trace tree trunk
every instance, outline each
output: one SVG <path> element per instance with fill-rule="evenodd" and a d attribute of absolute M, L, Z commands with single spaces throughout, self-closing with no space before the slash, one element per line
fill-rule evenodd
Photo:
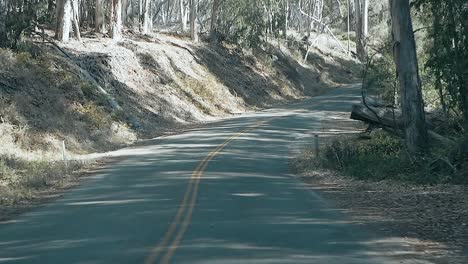
<path fill-rule="evenodd" d="M 151 0 L 144 0 L 143 20 L 142 33 L 144 34 L 148 34 L 150 30 L 152 21 L 150 14 Z"/>
<path fill-rule="evenodd" d="M 364 49 L 367 54 L 367 46 L 368 28 L 368 22 L 369 4 L 369 0 L 362 0 L 363 2 L 362 16 L 362 20 L 363 26 L 362 24 L 363 29 L 362 29 L 364 45 Z"/>
<path fill-rule="evenodd" d="M 94 17 L 95 9 L 95 5 L 93 5 L 93 2 L 89 1 L 88 1 L 87 5 L 84 7 L 86 7 L 87 17 L 87 29 L 91 29 L 91 26 L 94 25 L 95 25 L 95 15 Z"/>
<path fill-rule="evenodd" d="M 428 137 L 421 88 L 417 58 L 416 48 L 410 11 L 409 0 L 390 0 L 390 9 L 392 21 L 392 36 L 394 43 L 394 56 L 398 77 L 400 89 L 402 111 L 405 133 L 406 144 L 409 152 L 414 154 L 419 153 L 425 150 L 428 144 Z"/>
<path fill-rule="evenodd" d="M 47 8 L 47 14 L 51 16 L 52 16 L 54 11 L 56 7 L 54 1 L 55 0 L 48 0 L 47 3 L 48 3 Z M 5 4 L 6 2 L 6 0 L 0 0 L 0 1 L 4 1 Z M 1 10 L 0 8 L 0 12 L 2 12 Z"/>
<path fill-rule="evenodd" d="M 311 17 L 313 16 L 313 4 L 312 0 L 311 0 L 308 5 L 308 9 L 307 14 L 308 12 L 307 21 L 307 39 L 308 41 L 311 35 L 311 31 L 313 26 L 313 22 Z"/>
<path fill-rule="evenodd" d="M 128 13 L 127 13 L 129 2 L 128 0 L 122 0 L 122 22 L 124 25 L 128 25 L 127 24 Z"/>
<path fill-rule="evenodd" d="M 198 42 L 198 25 L 197 21 L 198 11 L 198 0 L 190 0 L 190 32 L 191 38 L 194 42 Z"/>
<path fill-rule="evenodd" d="M 77 40 L 81 42 L 82 41 L 81 39 L 79 19 L 79 15 L 78 10 L 79 10 L 78 5 L 78 0 L 72 0 L 72 16 L 73 28 L 74 34 Z"/>
<path fill-rule="evenodd" d="M 211 18 L 210 37 L 213 42 L 217 41 L 217 36 L 218 32 L 217 31 L 219 11 L 220 4 L 220 0 L 213 0 L 213 2 Z"/>
<path fill-rule="evenodd" d="M 5 47 L 8 45 L 7 40 L 7 32 L 6 25 L 7 9 L 6 1 L 8 0 L 0 0 L 0 47 Z"/>
<path fill-rule="evenodd" d="M 121 14 L 122 16 L 121 8 L 122 10 L 122 0 L 112 0 L 111 15 L 111 26 L 110 35 L 113 40 L 120 40 L 121 38 L 122 24 Z"/>
<path fill-rule="evenodd" d="M 351 6 L 350 0 L 347 0 L 347 47 L 348 55 L 350 52 L 350 22 Z"/>
<path fill-rule="evenodd" d="M 70 29 L 71 25 L 72 17 L 72 5 L 71 0 L 58 0 L 57 3 L 57 18 L 56 35 L 56 39 L 60 41 L 65 42 L 69 40 Z"/>
<path fill-rule="evenodd" d="M 289 26 L 289 13 L 290 11 L 289 0 L 284 0 L 284 13 L 283 36 L 286 40 L 288 35 L 287 34 Z"/>
<path fill-rule="evenodd" d="M 181 30 L 183 33 L 187 32 L 187 21 L 188 15 L 187 8 L 187 4 L 186 0 L 180 0 L 180 7 L 181 25 Z"/>
<path fill-rule="evenodd" d="M 363 5 L 363 1 L 366 2 L 368 0 L 355 0 L 355 20 L 356 26 L 355 24 L 356 32 L 356 53 L 361 61 L 364 61 L 366 58 L 365 44 L 364 27 L 364 9 L 365 3 Z"/>
<path fill-rule="evenodd" d="M 100 33 L 104 33 L 105 32 L 104 13 L 104 0 L 96 0 L 95 5 L 96 6 L 95 11 L 95 28 L 96 32 Z"/>

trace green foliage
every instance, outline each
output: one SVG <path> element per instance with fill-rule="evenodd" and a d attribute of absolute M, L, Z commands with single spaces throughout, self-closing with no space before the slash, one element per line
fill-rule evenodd
<path fill-rule="evenodd" d="M 399 139 L 395 138 L 383 133 L 379 133 L 369 140 L 359 140 L 343 139 L 334 141 L 324 149 L 322 160 L 322 165 L 328 168 L 338 169 L 342 170 L 347 174 L 353 177 L 361 179 L 367 179 L 382 180 L 392 178 L 402 178 L 414 169 L 411 164 L 405 156 L 403 142 Z"/>
<path fill-rule="evenodd" d="M 104 109 L 101 107 L 92 102 L 88 102 L 90 103 L 86 103 L 83 107 L 79 109 L 79 113 L 81 113 L 86 121 L 92 128 L 97 129 L 103 129 L 110 126 L 111 120 L 108 113 L 106 113 Z"/>
<path fill-rule="evenodd" d="M 223 2 L 220 14 L 219 26 L 218 30 L 226 40 L 240 45 L 247 48 L 252 48 L 261 47 L 266 41 L 269 36 L 278 37 L 286 20 L 282 7 L 283 1 L 279 0 L 264 0 L 260 1 L 240 0 L 227 0 Z"/>
<path fill-rule="evenodd" d="M 426 65 L 427 69 L 433 76 L 434 87 L 438 90 L 442 106 L 449 109 L 463 113 L 465 122 L 468 122 L 468 42 L 468 6 L 465 0 L 417 0 L 414 4 L 418 9 L 421 18 L 424 22 L 428 29 L 428 41 L 425 48 L 428 53 L 428 59 Z"/>
<path fill-rule="evenodd" d="M 374 133 L 370 139 L 350 138 L 336 139 L 322 149 L 319 157 L 312 157 L 307 160 L 313 167 L 323 168 L 342 171 L 346 175 L 357 179 L 377 181 L 390 180 L 428 184 L 448 183 L 461 184 L 468 184 L 468 178 L 464 173 L 468 167 L 468 161 L 457 147 L 451 148 L 443 147 L 433 148 L 430 153 L 423 156 L 415 157 L 409 155 L 405 148 L 403 140 L 384 132 Z"/>
<path fill-rule="evenodd" d="M 386 44 L 381 50 L 382 50 L 380 54 L 377 54 L 373 57 L 368 60 L 370 60 L 367 67 L 365 76 L 364 81 L 364 85 L 370 93 L 378 95 L 386 102 L 389 104 L 393 104 L 394 102 L 395 92 L 398 92 L 398 89 L 396 73 L 396 68 L 394 64 L 393 55 L 391 51 L 390 46 Z"/>
<path fill-rule="evenodd" d="M 29 0 L 10 0 L 12 1 L 7 1 L 5 22 L 7 31 L 5 41 L 0 41 L 0 45 L 4 47 L 16 48 L 22 41 L 25 32 L 29 32 L 35 27 L 36 23 L 53 22 L 54 9 L 48 6 L 48 1 L 41 0 L 37 1 Z"/>

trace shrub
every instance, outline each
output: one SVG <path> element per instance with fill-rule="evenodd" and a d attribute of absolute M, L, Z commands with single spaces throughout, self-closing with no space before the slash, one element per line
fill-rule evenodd
<path fill-rule="evenodd" d="M 392 178 L 401 178 L 406 173 L 411 172 L 414 168 L 404 151 L 404 145 L 402 141 L 385 133 L 378 133 L 370 139 L 359 139 L 347 138 L 335 140 L 329 145 L 325 147 L 322 156 L 320 157 L 322 166 L 329 168 L 342 170 L 347 174 L 353 177 L 361 179 L 369 179 L 382 180 Z"/>
<path fill-rule="evenodd" d="M 349 137 L 333 140 L 328 144 L 323 147 L 317 158 L 311 150 L 303 151 L 300 162 L 295 162 L 301 166 L 300 170 L 317 169 L 328 169 L 340 171 L 347 176 L 363 180 L 370 180 L 374 181 L 391 180 L 417 183 L 420 184 L 438 184 L 442 183 L 463 184 L 468 184 L 468 177 L 466 177 L 466 173 L 468 166 L 468 160 L 465 156 L 463 151 L 458 148 L 439 147 L 431 149 L 428 154 L 418 157 L 410 156 L 405 148 L 403 140 L 385 132 L 376 132 L 369 138 L 363 138 Z"/>

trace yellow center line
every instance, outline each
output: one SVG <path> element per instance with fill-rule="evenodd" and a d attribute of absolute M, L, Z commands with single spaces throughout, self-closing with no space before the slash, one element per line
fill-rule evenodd
<path fill-rule="evenodd" d="M 168 248 L 166 253 L 162 258 L 161 263 L 167 264 L 175 252 L 185 233 L 191 220 L 197 197 L 199 184 L 202 175 L 208 164 L 214 157 L 220 153 L 223 148 L 236 139 L 247 132 L 256 128 L 268 122 L 273 119 L 268 119 L 270 120 L 260 122 L 237 133 L 228 139 L 214 150 L 209 153 L 209 154 L 205 159 L 201 161 L 193 172 L 181 203 L 170 227 L 169 227 L 162 240 L 151 252 L 144 264 L 152 264 L 159 256 L 167 246 L 178 226 L 181 218 L 185 212 L 186 212 L 182 225 L 174 240 Z M 187 204 L 190 198 L 190 201 L 187 212 Z"/>

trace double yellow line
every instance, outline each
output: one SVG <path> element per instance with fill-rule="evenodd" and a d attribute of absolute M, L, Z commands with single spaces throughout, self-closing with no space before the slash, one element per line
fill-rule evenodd
<path fill-rule="evenodd" d="M 150 254 L 146 259 L 145 264 L 153 264 L 156 260 L 160 259 L 159 263 L 164 264 L 168 264 L 178 247 L 190 223 L 197 198 L 200 180 L 209 162 L 224 149 L 227 145 L 247 132 L 256 128 L 270 121 L 270 120 L 259 122 L 241 131 L 232 136 L 214 150 L 209 153 L 198 165 L 194 171 L 193 171 L 182 201 L 174 218 L 171 224 L 160 243 L 153 248 Z"/>

